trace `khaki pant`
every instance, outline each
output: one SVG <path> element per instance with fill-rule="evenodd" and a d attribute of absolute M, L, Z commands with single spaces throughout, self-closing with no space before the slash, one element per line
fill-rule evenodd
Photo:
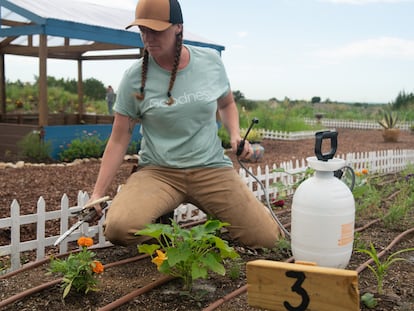
<path fill-rule="evenodd" d="M 246 246 L 254 248 L 273 248 L 281 233 L 280 228 L 267 209 L 254 195 L 233 168 L 213 168 L 175 169 L 155 167 L 145 167 L 132 174 L 115 197 L 108 211 L 104 225 L 106 238 L 113 243 L 122 245 L 139 244 L 149 238 L 141 236 L 135 236 L 134 233 L 163 215 L 171 212 L 182 203 L 191 203 L 198 207 L 205 213 L 221 221 L 231 223 L 227 228 L 232 239 L 237 240 Z"/>

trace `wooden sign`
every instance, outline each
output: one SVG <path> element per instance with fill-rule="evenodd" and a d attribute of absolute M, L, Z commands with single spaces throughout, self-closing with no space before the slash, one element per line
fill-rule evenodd
<path fill-rule="evenodd" d="M 278 311 L 303 311 L 307 310 L 318 311 L 360 311 L 359 302 L 358 275 L 356 271 L 322 267 L 265 260 L 256 260 L 247 263 L 248 304 L 255 307 Z"/>

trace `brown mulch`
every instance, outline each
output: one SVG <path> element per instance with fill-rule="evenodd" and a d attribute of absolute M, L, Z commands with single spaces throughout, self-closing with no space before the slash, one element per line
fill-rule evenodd
<path fill-rule="evenodd" d="M 100 165 L 99 161 L 91 161 L 72 166 L 26 166 L 20 169 L 10 168 L 0 169 L 0 218 L 9 216 L 9 207 L 14 198 L 19 201 L 22 214 L 33 213 L 40 195 L 45 199 L 47 210 L 58 209 L 63 194 L 67 194 L 71 205 L 76 205 L 77 195 L 80 190 L 91 193 Z M 140 287 L 138 271 L 132 266 L 107 271 L 103 275 L 104 289 L 99 293 L 92 293 L 85 298 L 76 294 L 64 302 L 60 299 L 61 293 L 59 287 L 37 294 L 33 298 L 14 304 L 5 310 L 34 310 L 47 309 L 51 311 L 96 309 L 100 305 L 115 300 L 121 292 L 126 292 L 134 286 Z M 414 263 L 407 264 L 398 263 L 392 269 L 385 285 L 387 291 L 380 298 L 379 306 L 371 310 L 384 311 L 414 310 L 414 290 L 412 286 L 414 279 Z M 337 155 L 353 152 L 363 152 L 393 149 L 414 149 L 414 136 L 408 132 L 402 132 L 398 143 L 383 143 L 381 131 L 375 130 L 364 131 L 360 130 L 339 129 Z M 258 166 L 272 165 L 291 160 L 301 160 L 314 155 L 314 138 L 295 141 L 264 140 L 262 144 L 265 149 L 264 159 L 257 163 L 246 163 L 246 166 L 254 168 Z M 119 310 L 199 310 L 209 304 L 203 298 L 178 296 L 166 293 L 168 288 L 155 291 L 141 300 L 135 300 Z M 44 279 L 45 268 L 37 270 L 35 274 L 26 273 L 12 280 L 13 286 L 8 282 L 0 281 L 0 301 L 14 293 L 19 288 L 24 288 Z M 220 298 L 231 288 L 235 289 L 245 284 L 245 273 L 243 269 L 240 276 L 237 280 L 210 278 L 216 289 L 212 297 L 205 297 L 211 301 Z M 398 234 L 379 225 L 363 233 L 363 238 L 383 247 Z M 97 254 L 105 262 L 111 262 L 118 259 L 137 255 L 136 249 L 113 248 Z M 107 195 L 113 196 L 118 186 L 124 182 L 129 175 L 133 164 L 126 161 L 122 165 Z M 225 305 L 218 310 L 258 310 L 247 305 L 247 296 L 243 294 Z M 374 292 L 376 281 L 367 269 L 360 277 L 359 285 L 361 292 L 368 291 Z M 244 261 L 262 258 L 280 260 L 281 254 L 265 253 L 261 252 L 254 254 L 247 252 L 243 256 Z M 349 267 L 354 269 L 368 258 L 355 254 Z M 10 242 L 8 230 L 0 230 L 0 245 L 6 245 Z M 408 240 L 403 242 L 398 248 L 412 247 L 414 238 L 411 234 Z M 22 234 L 32 235 L 36 231 L 22 230 Z M 234 156 L 230 155 L 237 170 L 239 165 Z M 145 271 L 148 275 L 154 268 L 149 264 Z"/>

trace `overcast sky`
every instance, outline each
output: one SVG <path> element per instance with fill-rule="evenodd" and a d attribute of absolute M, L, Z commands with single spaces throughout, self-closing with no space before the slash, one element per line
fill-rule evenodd
<path fill-rule="evenodd" d="M 249 99 L 289 98 L 310 100 L 314 96 L 335 101 L 362 102 L 389 102 L 394 100 L 400 91 L 414 92 L 414 0 L 257 0 L 253 1 L 239 0 L 181 0 L 185 29 L 226 47 L 222 55 L 233 90 L 239 90 Z M 117 88 L 124 70 L 130 65 L 131 61 L 84 63 L 84 78 L 93 77 Z M 32 81 L 37 72 L 37 59 L 6 56 L 6 75 L 8 80 Z M 48 60 L 48 75 L 65 78 L 77 78 L 77 62 Z M 131 9 L 131 19 L 134 15 L 136 0 L 81 0 L 109 6 L 116 6 Z"/>

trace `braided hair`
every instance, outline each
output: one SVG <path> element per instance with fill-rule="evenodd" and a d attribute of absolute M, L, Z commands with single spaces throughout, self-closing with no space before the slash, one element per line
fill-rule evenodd
<path fill-rule="evenodd" d="M 183 33 L 181 32 L 176 35 L 176 52 L 175 56 L 168 89 L 167 94 L 167 99 L 166 104 L 170 106 L 175 102 L 172 96 L 171 92 L 173 88 L 178 70 L 181 55 L 183 40 Z M 135 97 L 139 100 L 143 100 L 145 97 L 145 87 L 147 78 L 149 58 L 149 52 L 145 48 L 144 52 L 142 68 L 141 75 L 141 83 L 140 92 L 135 94 Z"/>

